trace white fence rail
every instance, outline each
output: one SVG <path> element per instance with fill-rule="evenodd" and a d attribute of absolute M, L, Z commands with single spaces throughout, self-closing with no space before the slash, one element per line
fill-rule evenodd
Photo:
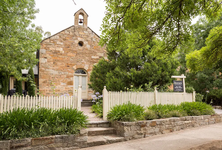
<path fill-rule="evenodd" d="M 103 94 L 103 120 L 107 120 L 107 114 L 113 106 L 125 103 L 130 102 L 134 104 L 139 104 L 145 107 L 147 107 L 156 104 L 179 104 L 182 102 L 190 102 L 195 101 L 195 92 L 191 93 L 186 93 L 168 92 L 169 93 L 163 92 L 158 92 L 155 88 L 155 91 L 153 92 L 111 92 L 106 90 L 106 87 L 104 87 Z"/>
<path fill-rule="evenodd" d="M 27 97 L 21 96 L 4 96 L 0 95 L 0 113 L 7 111 L 13 110 L 15 108 L 43 108 L 41 107 L 54 109 L 67 108 L 72 108 L 76 109 L 81 110 L 81 89 L 79 86 L 79 88 L 74 94 L 74 96 L 42 96 L 36 97 L 38 96 L 33 97 L 25 96 Z"/>

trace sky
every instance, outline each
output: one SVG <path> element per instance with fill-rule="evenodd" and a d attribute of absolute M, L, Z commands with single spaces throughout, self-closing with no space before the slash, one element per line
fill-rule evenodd
<path fill-rule="evenodd" d="M 78 11 L 79 9 L 83 8 L 88 15 L 88 27 L 90 27 L 93 31 L 99 35 L 101 35 L 100 27 L 102 23 L 103 18 L 105 15 L 105 4 L 104 0 L 75 0 L 76 6 L 72 0 L 35 0 L 36 4 L 36 8 L 38 8 L 40 12 L 36 14 L 36 18 L 33 22 L 36 26 L 40 26 L 42 27 L 44 32 L 48 32 L 47 31 L 51 32 L 51 35 L 55 34 L 73 25 L 74 25 L 74 13 Z"/>

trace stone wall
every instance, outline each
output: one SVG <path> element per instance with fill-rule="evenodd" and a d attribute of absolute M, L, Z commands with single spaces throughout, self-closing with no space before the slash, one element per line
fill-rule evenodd
<path fill-rule="evenodd" d="M 15 140 L 0 141 L 0 150 L 17 150 L 15 149 L 24 150 L 31 150 L 29 149 L 36 150 L 50 150 L 60 148 L 64 148 L 77 149 L 87 147 L 87 138 L 88 138 L 86 130 L 82 130 L 79 135 L 58 135 L 45 137 L 35 138 L 30 138 Z"/>
<path fill-rule="evenodd" d="M 115 122 L 111 125 L 116 129 L 116 133 L 121 136 L 122 136 L 127 140 L 134 139 L 143 138 L 155 135 L 163 134 L 182 130 L 189 128 L 202 126 L 222 122 L 222 115 L 205 115 L 203 116 L 198 116 L 176 117 L 164 119 L 159 119 L 146 121 L 130 122 Z"/>
<path fill-rule="evenodd" d="M 99 59 L 106 56 L 106 52 L 104 47 L 98 45 L 100 39 L 98 35 L 93 32 L 90 28 L 82 26 L 74 25 L 42 41 L 40 50 L 39 69 L 39 89 L 41 94 L 48 96 L 53 95 L 54 92 L 58 95 L 68 94 L 73 95 L 73 79 L 74 73 L 76 69 L 84 69 L 87 73 L 88 79 L 88 83 L 89 81 L 90 74 L 92 70 L 94 64 L 98 63 Z M 92 92 L 89 89 L 88 95 L 89 99 Z M 78 43 L 83 41 L 83 45 L 81 47 Z"/>

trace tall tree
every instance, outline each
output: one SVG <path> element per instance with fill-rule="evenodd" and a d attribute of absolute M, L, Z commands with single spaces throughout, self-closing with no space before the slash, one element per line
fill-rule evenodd
<path fill-rule="evenodd" d="M 197 0 L 193 1 L 187 0 L 145 0 L 106 0 L 107 5 L 106 8 L 106 15 L 103 20 L 102 29 L 101 44 L 105 44 L 108 49 L 118 49 L 118 51 L 121 51 L 122 43 L 125 39 L 125 34 L 130 32 L 131 36 L 127 40 L 134 44 L 129 44 L 127 48 L 130 51 L 136 50 L 137 51 L 142 51 L 142 48 L 146 47 L 147 43 L 155 37 L 161 38 L 165 42 L 161 49 L 165 52 L 170 52 L 174 51 L 181 41 L 187 41 L 191 38 L 190 36 L 192 28 L 191 25 L 193 18 L 199 15 L 204 15 L 210 18 L 216 18 L 220 12 L 221 4 L 221 0 Z"/>
<path fill-rule="evenodd" d="M 222 69 L 222 52 L 221 54 L 222 48 L 222 26 L 218 26 L 220 27 L 216 27 L 211 30 L 209 35 L 207 39 L 206 40 L 206 46 L 203 47 L 199 50 L 193 52 L 187 55 L 187 64 L 191 71 L 200 71 L 206 68 L 218 68 Z"/>
<path fill-rule="evenodd" d="M 17 78 L 16 81 L 16 93 L 19 93 L 17 94 L 22 95 L 23 94 L 22 91 L 22 82 L 21 78 Z M 18 69 L 18 71 L 20 74 L 21 75 L 22 74 L 21 69 Z"/>
<path fill-rule="evenodd" d="M 90 78 L 91 83 L 89 84 L 91 88 L 99 92 L 101 92 L 104 86 L 106 85 L 108 90 L 117 91 L 123 90 L 123 91 L 132 86 L 135 88 L 141 88 L 146 90 L 146 84 L 152 83 L 152 87 L 159 85 L 160 88 L 170 83 L 171 83 L 171 76 L 175 71 L 178 65 L 178 64 L 175 58 L 170 56 L 164 55 L 159 55 L 154 52 L 158 50 L 159 45 L 161 45 L 161 40 L 153 40 L 150 44 L 139 53 L 129 53 L 126 49 L 122 49 L 122 51 L 117 52 L 108 49 L 108 60 L 103 60 L 105 59 L 100 60 L 98 64 L 94 67 L 92 72 Z"/>
<path fill-rule="evenodd" d="M 6 72 L 0 71 L 0 84 L 1 86 L 0 93 L 4 95 L 7 95 L 8 89 L 9 91 L 9 85 L 8 87 L 9 83 L 9 77 Z"/>
<path fill-rule="evenodd" d="M 28 95 L 31 96 L 35 96 L 35 91 L 36 87 L 34 79 L 36 79 L 34 77 L 34 73 L 32 68 L 30 68 L 28 72 L 28 80 L 27 84 L 28 88 L 27 86 L 28 90 Z"/>
<path fill-rule="evenodd" d="M 31 21 L 36 17 L 33 15 L 39 11 L 35 9 L 35 0 L 18 0 L 14 1 L 10 0 L 1 0 L 0 3 L 0 19 L 1 17 L 0 26 L 0 72 L 5 71 L 8 77 L 13 74 L 16 78 L 21 76 L 17 69 L 20 68 L 24 69 L 29 67 L 33 67 L 37 61 L 35 53 L 39 48 L 39 44 L 41 40 L 42 35 L 40 33 L 36 32 L 34 28 L 30 28 Z"/>

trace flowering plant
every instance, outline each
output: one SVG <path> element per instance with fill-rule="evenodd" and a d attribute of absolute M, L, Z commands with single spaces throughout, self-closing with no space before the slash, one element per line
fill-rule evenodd
<path fill-rule="evenodd" d="M 103 100 L 103 95 L 99 95 L 101 94 L 98 92 L 97 92 L 93 95 L 92 96 L 92 102 L 98 102 L 102 100 Z"/>
<path fill-rule="evenodd" d="M 92 107 L 92 112 L 96 113 L 98 117 L 102 117 L 103 115 L 103 95 L 99 95 L 101 94 L 98 92 L 96 92 L 95 95 L 92 95 L 92 102 L 94 103 Z"/>

